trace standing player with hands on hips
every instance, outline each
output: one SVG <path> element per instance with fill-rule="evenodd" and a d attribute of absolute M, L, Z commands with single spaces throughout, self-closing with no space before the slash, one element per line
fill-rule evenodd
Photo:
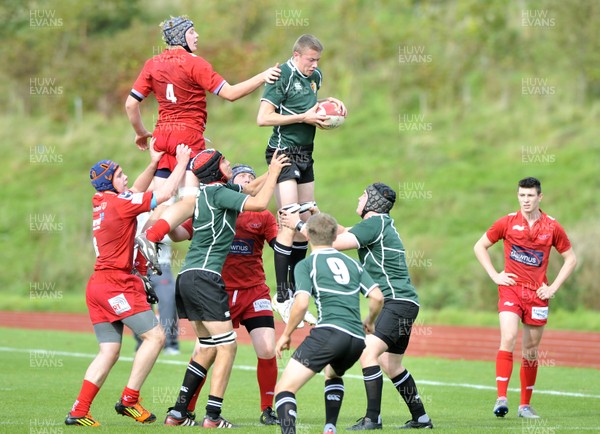
<path fill-rule="evenodd" d="M 314 182 L 313 157 L 314 139 L 317 127 L 323 127 L 327 116 L 317 113 L 318 103 L 317 95 L 322 83 L 322 74 L 318 66 L 324 46 L 315 36 L 306 34 L 299 37 L 294 45 L 292 56 L 287 62 L 281 65 L 281 75 L 276 82 L 266 84 L 257 117 L 257 125 L 274 127 L 266 150 L 267 164 L 271 161 L 275 150 L 280 149 L 289 157 L 291 165 L 283 170 L 279 178 L 275 194 L 278 208 L 294 206 L 294 204 L 314 202 Z M 275 245 L 275 268 L 277 284 L 277 294 L 273 302 L 274 307 L 287 323 L 291 303 L 290 295 L 293 291 L 293 275 L 295 264 L 305 257 L 308 243 L 304 237 L 281 225 Z M 340 100 L 330 97 L 325 100 L 338 104 L 342 115 L 346 116 L 346 108 Z M 306 322 L 315 323 L 314 317 L 307 311 Z M 303 219 L 307 219 L 307 214 L 303 214 Z M 308 211 L 309 205 L 303 209 Z"/>
<path fill-rule="evenodd" d="M 498 305 L 501 339 L 496 361 L 497 400 L 493 410 L 496 417 L 504 417 L 508 412 L 507 390 L 513 367 L 513 352 L 518 334 L 519 320 L 523 323 L 522 355 L 520 376 L 521 382 L 521 398 L 517 416 L 527 418 L 540 418 L 530 405 L 538 368 L 538 349 L 549 313 L 549 301 L 576 267 L 576 257 L 566 233 L 558 221 L 544 213 L 539 207 L 543 197 L 540 180 L 530 177 L 518 181 L 518 198 L 520 210 L 500 218 L 477 242 L 474 247 L 476 257 L 490 277 L 498 286 L 499 300 Z M 546 272 L 552 247 L 560 253 L 564 261 L 554 281 L 549 286 Z M 498 273 L 493 265 L 488 250 L 493 244 L 504 239 L 504 252 L 505 262 L 504 269 Z"/>

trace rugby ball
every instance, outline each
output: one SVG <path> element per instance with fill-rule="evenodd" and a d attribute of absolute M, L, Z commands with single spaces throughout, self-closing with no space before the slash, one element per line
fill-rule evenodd
<path fill-rule="evenodd" d="M 336 103 L 327 101 L 326 102 L 320 103 L 317 109 L 317 113 L 328 116 L 328 119 L 324 121 L 324 125 L 323 129 L 333 129 L 338 127 L 342 125 L 345 121 L 345 117 L 341 113 L 340 107 Z"/>

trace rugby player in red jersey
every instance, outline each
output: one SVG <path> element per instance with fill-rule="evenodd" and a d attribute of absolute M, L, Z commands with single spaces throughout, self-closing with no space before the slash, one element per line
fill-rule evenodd
<path fill-rule="evenodd" d="M 492 280 L 498 285 L 499 300 L 498 305 L 501 339 L 496 361 L 497 400 L 493 412 L 498 417 L 503 417 L 508 413 L 507 390 L 513 367 L 513 352 L 518 334 L 519 320 L 523 323 L 522 355 L 520 375 L 521 383 L 521 398 L 517 416 L 534 419 L 539 417 L 530 405 L 531 398 L 536 379 L 538 367 L 538 349 L 549 313 L 549 301 L 576 267 L 576 257 L 566 233 L 558 221 L 544 213 L 539 207 L 543 197 L 540 180 L 530 177 L 518 181 L 518 198 L 520 210 L 498 219 L 477 242 L 474 247 L 475 255 Z M 563 264 L 554 280 L 550 285 L 546 273 L 552 246 L 563 256 Z M 498 272 L 492 263 L 488 249 L 500 240 L 504 242 L 504 269 Z"/>
<path fill-rule="evenodd" d="M 149 211 L 172 196 L 183 177 L 190 158 L 190 149 L 184 145 L 177 146 L 177 163 L 171 175 L 162 186 L 155 191 L 146 191 L 150 184 L 162 153 L 153 151 L 153 139 L 150 144 L 151 162 L 137 179 L 132 187 L 128 189 L 128 178 L 119 165 L 112 160 L 102 160 L 94 165 L 90 172 L 91 183 L 97 191 L 93 198 L 93 243 L 96 254 L 96 263 L 86 289 L 86 300 L 89 313 L 99 345 L 99 352 L 86 371 L 81 389 L 77 398 L 65 420 L 66 425 L 93 426 L 101 425 L 90 414 L 90 406 L 119 357 L 124 324 L 142 339 L 142 343 L 135 356 L 129 379 L 115 408 L 117 413 L 132 418 L 141 423 L 150 423 L 156 421 L 156 416 L 141 406 L 139 397 L 141 388 L 165 342 L 165 333 L 152 312 L 142 279 L 134 273 L 134 241 L 138 215 Z"/>
<path fill-rule="evenodd" d="M 135 143 L 140 150 L 147 150 L 147 141 L 150 136 L 156 138 L 156 150 L 166 152 L 157 168 L 154 181 L 157 188 L 172 171 L 175 163 L 175 148 L 181 143 L 188 145 L 192 151 L 192 157 L 206 148 L 204 134 L 208 117 L 206 96 L 207 91 L 229 101 L 234 101 L 248 95 L 264 84 L 275 82 L 281 73 L 278 64 L 246 80 L 234 85 L 229 84 L 212 66 L 207 60 L 194 54 L 198 47 L 198 35 L 191 20 L 184 15 L 165 20 L 161 25 L 167 48 L 161 53 L 147 60 L 135 83 L 124 105 L 130 122 L 136 133 Z M 152 133 L 147 130 L 143 123 L 139 104 L 153 92 L 158 102 L 158 119 Z M 189 171 L 185 175 L 184 188 L 179 191 L 183 201 L 194 203 L 198 185 L 198 181 L 195 175 Z M 182 216 L 186 213 L 187 207 L 175 203 L 166 215 L 172 215 L 169 220 L 173 228 L 188 218 Z M 155 242 L 160 242 L 150 234 L 149 239 Z"/>

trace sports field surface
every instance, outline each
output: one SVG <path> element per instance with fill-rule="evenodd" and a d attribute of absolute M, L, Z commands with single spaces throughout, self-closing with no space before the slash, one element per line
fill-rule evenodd
<path fill-rule="evenodd" d="M 416 380 L 423 401 L 436 429 L 451 433 L 511 432 L 533 433 L 600 432 L 600 380 L 599 369 L 600 334 L 547 331 L 540 354 L 540 369 L 532 403 L 542 418 L 538 420 L 525 420 L 516 417 L 519 396 L 518 363 L 514 369 L 509 394 L 510 412 L 504 419 L 498 419 L 491 413 L 495 395 L 493 360 L 497 343 L 497 330 L 490 328 L 417 326 L 405 362 Z M 84 372 L 98 348 L 86 315 L 47 313 L 18 313 L 0 312 L 0 393 L 4 415 L 0 420 L 0 433 L 62 433 L 83 428 L 66 427 L 63 421 L 79 390 Z M 158 416 L 157 424 L 145 426 L 116 414 L 113 408 L 125 383 L 131 367 L 135 341 L 129 336 L 125 337 L 121 357 L 92 405 L 92 414 L 102 423 L 97 432 L 131 433 L 144 432 L 172 432 L 173 428 L 162 426 L 167 407 L 173 406 L 194 342 L 188 327 L 182 327 L 182 353 L 178 356 L 160 356 L 142 391 L 145 406 Z M 235 433 L 279 433 L 279 428 L 260 426 L 255 368 L 256 358 L 244 331 L 240 331 L 238 354 L 225 400 L 223 415 L 239 426 Z M 317 376 L 298 393 L 298 434 L 320 433 L 324 424 L 323 377 Z M 338 432 L 342 432 L 364 413 L 365 397 L 360 367 L 356 366 L 345 375 L 345 397 L 338 424 Z M 385 381 L 382 413 L 384 429 L 377 432 L 391 432 L 411 417 L 390 383 Z M 202 414 L 208 390 L 205 386 L 198 402 L 198 414 Z M 295 332 L 296 342 L 306 333 L 306 329 Z M 281 370 L 285 365 L 285 359 L 278 362 Z"/>

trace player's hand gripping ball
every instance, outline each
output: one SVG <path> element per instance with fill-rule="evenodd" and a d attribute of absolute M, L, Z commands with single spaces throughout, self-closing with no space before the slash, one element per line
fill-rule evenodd
<path fill-rule="evenodd" d="M 324 125 L 323 129 L 333 129 L 338 127 L 342 125 L 345 121 L 345 117 L 341 113 L 340 107 L 336 103 L 327 101 L 326 102 L 320 103 L 317 109 L 317 114 L 322 114 L 328 116 L 328 119 L 324 121 Z"/>

